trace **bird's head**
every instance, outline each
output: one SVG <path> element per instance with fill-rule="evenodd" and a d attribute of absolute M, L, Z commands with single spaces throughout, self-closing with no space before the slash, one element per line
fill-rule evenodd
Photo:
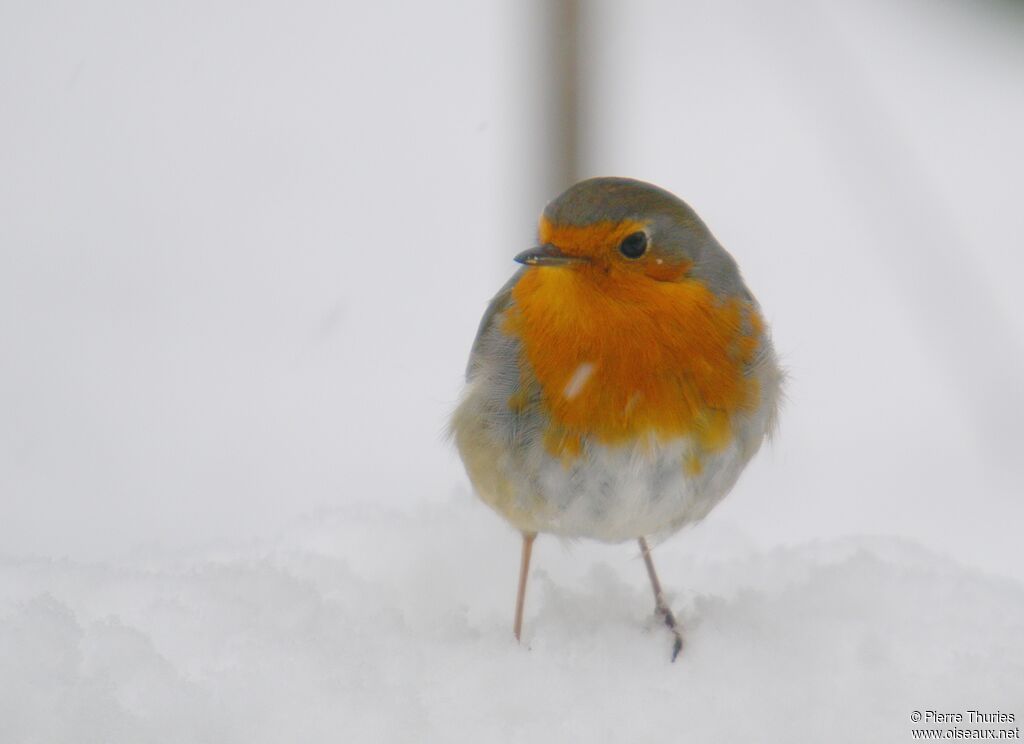
<path fill-rule="evenodd" d="M 515 260 L 528 266 L 557 267 L 577 271 L 598 281 L 631 284 L 635 282 L 676 282 L 689 277 L 701 280 L 717 293 L 727 294 L 741 285 L 735 262 L 720 246 L 702 221 L 688 205 L 670 193 L 652 184 L 625 178 L 601 177 L 578 182 L 548 204 L 540 220 L 538 245 L 517 255 Z"/>

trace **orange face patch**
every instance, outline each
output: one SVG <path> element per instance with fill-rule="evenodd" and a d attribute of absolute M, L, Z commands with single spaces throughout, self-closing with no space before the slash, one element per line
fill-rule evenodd
<path fill-rule="evenodd" d="M 756 381 L 743 374 L 758 349 L 761 325 L 752 306 L 738 299 L 720 300 L 700 280 L 655 281 L 645 274 L 597 262 L 561 267 L 535 267 L 525 272 L 512 291 L 514 303 L 505 316 L 504 330 L 520 339 L 529 375 L 539 383 L 551 423 L 544 440 L 549 453 L 570 458 L 578 453 L 583 436 L 605 444 L 619 444 L 648 435 L 664 440 L 691 434 L 702 451 L 715 452 L 732 441 L 731 414 L 757 406 L 759 396 Z M 569 254 L 595 256 L 597 252 L 614 250 L 615 242 L 638 228 L 635 223 L 613 226 L 597 225 L 585 228 L 556 228 L 542 224 L 541 238 Z"/>
<path fill-rule="evenodd" d="M 690 269 L 690 263 L 676 259 L 672 260 L 658 255 L 657 249 L 638 259 L 627 259 L 618 252 L 618 246 L 625 237 L 635 232 L 645 230 L 646 224 L 628 219 L 620 222 L 603 221 L 584 226 L 556 225 L 542 216 L 539 227 L 539 236 L 541 243 L 550 243 L 566 254 L 588 258 L 594 265 L 606 270 L 621 270 L 644 274 L 659 281 L 675 281 L 683 276 Z"/>

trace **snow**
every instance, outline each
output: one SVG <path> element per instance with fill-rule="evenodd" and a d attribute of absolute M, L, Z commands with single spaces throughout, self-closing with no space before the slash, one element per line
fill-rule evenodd
<path fill-rule="evenodd" d="M 567 400 L 571 400 L 579 394 L 592 375 L 595 368 L 595 364 L 588 362 L 583 362 L 574 371 L 564 389 L 563 394 Z"/>
<path fill-rule="evenodd" d="M 756 546 L 729 525 L 713 520 L 654 548 L 655 560 L 685 633 L 686 647 L 676 664 L 669 663 L 670 636 L 656 620 L 642 562 L 635 546 L 567 545 L 543 536 L 536 544 L 523 646 L 515 645 L 510 629 L 519 539 L 466 492 L 408 514 L 367 504 L 295 522 L 274 539 L 207 552 L 112 563 L 6 558 L 0 564 L 0 742 L 311 742 L 644 741 L 678 732 L 695 741 L 907 741 L 913 709 L 960 710 L 968 704 L 1018 713 L 1024 696 L 1024 590 L 1017 582 L 972 570 L 902 539 L 857 537 L 769 549 Z"/>

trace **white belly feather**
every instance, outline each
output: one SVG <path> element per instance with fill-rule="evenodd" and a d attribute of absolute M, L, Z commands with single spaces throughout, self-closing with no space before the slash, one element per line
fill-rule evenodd
<path fill-rule="evenodd" d="M 568 464 L 547 454 L 537 442 L 538 452 L 533 454 L 532 478 L 522 471 L 507 473 L 525 498 L 533 500 L 538 530 L 572 537 L 585 537 L 614 542 L 674 531 L 705 516 L 732 487 L 747 461 L 735 443 L 712 455 L 703 455 L 701 473 L 689 475 L 686 467 L 692 448 L 689 438 L 643 446 L 615 447 L 589 444 L 581 455 Z"/>

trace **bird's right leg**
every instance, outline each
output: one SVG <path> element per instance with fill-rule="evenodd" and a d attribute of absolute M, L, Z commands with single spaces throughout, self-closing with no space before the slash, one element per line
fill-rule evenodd
<path fill-rule="evenodd" d="M 522 545 L 520 571 L 513 630 L 516 640 L 520 642 L 526 588 L 533 543 L 536 537 L 536 533 L 524 533 L 522 535 L 523 540 Z"/>

